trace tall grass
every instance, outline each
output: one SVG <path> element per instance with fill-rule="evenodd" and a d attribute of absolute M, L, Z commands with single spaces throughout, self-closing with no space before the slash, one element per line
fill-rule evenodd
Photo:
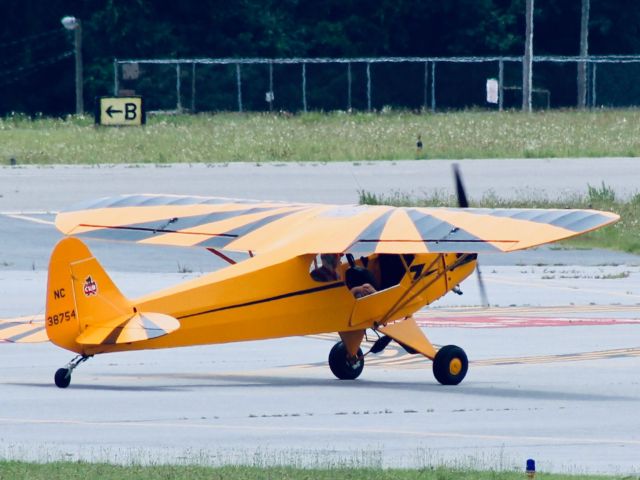
<path fill-rule="evenodd" d="M 190 465 L 140 466 L 120 466 L 96 463 L 74 462 L 61 462 L 38 464 L 10 461 L 0 462 L 0 479 L 15 480 L 25 479 L 34 480 L 64 480 L 93 478 L 103 480 L 159 480 L 163 479 L 182 480 L 201 480 L 305 479 L 332 480 L 336 479 L 355 480 L 365 479 L 382 480 L 520 480 L 526 478 L 523 472 L 514 472 L 461 470 L 439 467 L 410 470 L 394 469 L 348 468 L 316 469 L 307 469 L 288 467 L 252 467 L 248 466 L 210 467 Z M 605 476 L 547 474 L 539 474 L 535 477 L 541 480 L 609 480 L 622 477 Z M 624 477 L 630 479 L 637 477 Z"/>
<path fill-rule="evenodd" d="M 95 127 L 90 116 L 57 119 L 14 115 L 0 119 L 0 164 L 9 164 L 12 158 L 19 164 L 167 163 L 182 162 L 281 161 L 392 160 L 422 158 L 498 158 L 640 156 L 640 110 L 552 111 L 534 113 L 471 111 L 431 114 L 384 109 L 379 113 L 313 112 L 304 114 L 272 113 L 244 114 L 234 113 L 151 116 L 146 126 L 117 128 Z M 419 154 L 415 148 L 418 134 L 422 137 L 424 148 Z"/>

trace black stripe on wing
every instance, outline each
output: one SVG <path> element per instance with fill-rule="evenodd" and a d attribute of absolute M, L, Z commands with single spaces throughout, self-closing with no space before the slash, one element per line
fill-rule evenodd
<path fill-rule="evenodd" d="M 293 214 L 298 213 L 301 209 L 294 209 L 265 217 L 247 224 L 216 235 L 195 245 L 208 248 L 223 248 L 233 241 L 258 229 L 271 223 Z"/>
<path fill-rule="evenodd" d="M 192 229 L 201 225 L 218 222 L 229 218 L 238 217 L 276 210 L 281 207 L 267 207 L 259 208 L 257 207 L 244 210 L 237 210 L 211 213 L 184 217 L 177 217 L 121 226 L 105 227 L 99 226 L 99 230 L 90 231 L 79 235 L 85 238 L 96 238 L 106 240 L 116 240 L 137 242 L 145 240 L 159 234 L 180 232 L 181 230 Z"/>
<path fill-rule="evenodd" d="M 480 238 L 450 223 L 415 209 L 407 209 L 407 213 L 421 236 L 428 250 L 435 253 L 442 253 L 456 251 L 491 252 L 499 252 L 500 250 L 489 243 L 489 240 Z"/>
<path fill-rule="evenodd" d="M 355 237 L 354 242 L 347 250 L 351 253 L 361 255 L 369 254 L 375 250 L 384 229 L 395 210 L 391 209 L 381 214 L 381 216 L 371 222 L 360 234 Z"/>

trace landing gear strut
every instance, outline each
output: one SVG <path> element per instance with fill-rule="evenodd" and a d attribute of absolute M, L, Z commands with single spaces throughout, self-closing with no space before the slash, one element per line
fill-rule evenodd
<path fill-rule="evenodd" d="M 73 359 L 63 368 L 57 370 L 54 376 L 54 380 L 57 387 L 62 388 L 67 388 L 71 381 L 71 375 L 72 371 L 82 363 L 89 359 L 92 356 L 78 355 Z"/>

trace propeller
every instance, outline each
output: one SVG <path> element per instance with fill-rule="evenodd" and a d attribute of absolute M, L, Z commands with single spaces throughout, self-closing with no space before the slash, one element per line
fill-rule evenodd
<path fill-rule="evenodd" d="M 454 175 L 456 194 L 459 208 L 468 208 L 469 205 L 460 170 L 459 165 L 455 163 L 452 166 Z M 483 307 L 489 307 L 489 302 L 481 272 L 476 253 L 476 271 L 480 296 Z"/>
<path fill-rule="evenodd" d="M 456 194 L 458 201 L 458 206 L 461 208 L 468 208 L 469 206 L 462 178 L 458 164 L 454 163 L 452 166 L 454 175 L 455 182 Z"/>

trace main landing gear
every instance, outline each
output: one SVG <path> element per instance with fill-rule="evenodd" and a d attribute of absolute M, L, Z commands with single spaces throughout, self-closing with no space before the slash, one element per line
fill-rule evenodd
<path fill-rule="evenodd" d="M 329 354 L 329 366 L 332 372 L 338 379 L 345 380 L 354 380 L 362 373 L 364 366 L 364 358 L 362 350 L 358 349 L 357 356 L 350 358 L 346 347 L 342 341 L 340 341 L 334 345 Z"/>
<path fill-rule="evenodd" d="M 67 388 L 71 381 L 71 375 L 72 371 L 82 363 L 89 359 L 92 356 L 78 355 L 73 359 L 63 368 L 57 370 L 54 376 L 54 380 L 57 387 L 62 388 Z"/>
<path fill-rule="evenodd" d="M 462 348 L 454 345 L 448 345 L 439 349 L 433 359 L 433 374 L 438 382 L 443 385 L 457 385 L 462 382 L 466 375 L 468 370 L 468 359 L 466 354 Z M 350 358 L 344 343 L 341 341 L 334 345 L 329 354 L 329 366 L 332 372 L 338 379 L 345 380 L 353 380 L 359 377 L 363 370 L 364 366 L 364 356 L 362 350 L 358 349 L 357 356 Z M 381 337 L 379 343 L 379 348 L 373 347 L 369 353 L 379 353 L 389 344 L 389 337 Z M 406 349 L 411 353 L 419 353 L 414 350 L 413 352 Z"/>
<path fill-rule="evenodd" d="M 465 378 L 468 368 L 468 360 L 466 354 L 462 348 L 454 345 L 448 345 L 439 349 L 433 361 L 433 373 L 437 381 L 443 385 L 457 385 Z"/>

